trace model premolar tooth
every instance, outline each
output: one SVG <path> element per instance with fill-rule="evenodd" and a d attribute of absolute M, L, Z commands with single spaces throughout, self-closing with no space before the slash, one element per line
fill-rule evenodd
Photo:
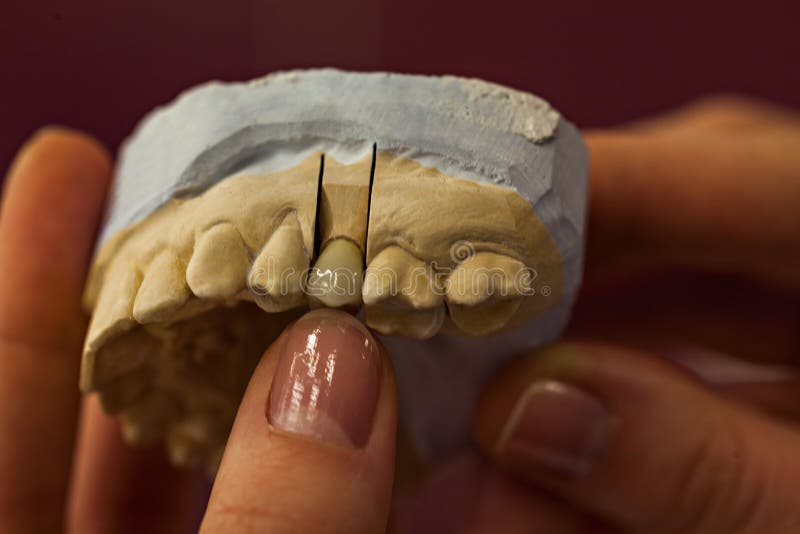
<path fill-rule="evenodd" d="M 137 293 L 133 308 L 133 316 L 139 323 L 144 324 L 166 320 L 185 304 L 191 295 L 190 290 L 186 282 L 185 265 L 172 250 L 165 250 L 157 256 L 148 267 Z"/>
<path fill-rule="evenodd" d="M 193 293 L 200 298 L 217 299 L 224 299 L 233 297 L 245 288 L 249 261 L 248 252 L 238 230 L 232 223 L 222 223 L 214 226 L 204 232 L 198 239 L 193 253 L 186 270 L 186 280 Z"/>
<path fill-rule="evenodd" d="M 434 273 L 429 265 L 397 246 L 390 246 L 378 253 L 367 267 L 362 294 L 365 307 L 365 318 L 368 325 L 382 333 L 390 335 L 402 335 L 422 339 L 428 338 L 436 334 L 442 325 L 445 313 L 442 294 L 436 286 Z"/>
<path fill-rule="evenodd" d="M 304 245 L 304 238 L 301 226 L 296 213 L 291 211 L 269 238 L 256 259 L 248 276 L 248 284 L 257 304 L 266 311 L 272 313 L 287 310 L 302 305 L 305 301 L 303 279 L 308 268 L 310 256 Z"/>
<path fill-rule="evenodd" d="M 518 310 L 524 297 L 531 289 L 531 281 L 530 270 L 520 261 L 504 255 L 487 252 L 478 252 L 461 262 L 448 279 L 446 291 L 448 309 L 451 320 L 464 332 L 473 335 L 483 335 L 500 329 L 507 324 Z"/>
<path fill-rule="evenodd" d="M 323 306 L 335 308 L 351 307 L 356 309 L 360 308 L 363 276 L 363 258 L 361 249 L 348 239 L 341 238 L 330 241 L 320 255 L 309 275 L 307 286 L 307 291 L 310 303 L 315 306 Z"/>

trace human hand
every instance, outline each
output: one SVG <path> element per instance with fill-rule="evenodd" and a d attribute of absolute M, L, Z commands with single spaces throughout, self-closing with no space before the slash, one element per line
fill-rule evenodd
<path fill-rule="evenodd" d="M 22 188 L 23 193 L 13 193 L 17 179 L 10 180 L 0 223 L 0 264 L 12 277 L 6 277 L 7 285 L 0 288 L 0 331 L 5 338 L 18 340 L 17 327 L 25 327 L 27 332 L 55 332 L 55 344 L 46 340 L 41 347 L 37 342 L 4 342 L 4 357 L 0 361 L 3 371 L 10 369 L 10 374 L 0 373 L 0 377 L 11 376 L 15 378 L 0 381 L 0 395 L 3 396 L 3 422 L 16 422 L 2 428 L 3 435 L 11 435 L 11 427 L 22 428 L 27 438 L 7 443 L 0 450 L 1 471 L 15 474 L 7 479 L 15 484 L 0 487 L 0 509 L 15 512 L 3 516 L 13 528 L 15 521 L 34 521 L 28 525 L 57 525 L 63 515 L 63 498 L 69 481 L 71 437 L 75 426 L 72 405 L 77 412 L 77 394 L 73 392 L 77 372 L 77 360 L 71 359 L 70 354 L 77 354 L 82 336 L 82 318 L 79 312 L 78 299 L 90 248 L 91 238 L 107 179 L 107 170 L 87 172 L 81 165 L 76 168 L 65 164 L 64 153 L 60 157 L 43 157 L 40 160 L 61 161 L 50 168 L 26 173 L 47 178 L 29 182 L 37 187 Z M 555 399 L 569 399 L 570 396 L 588 401 L 596 409 L 596 418 L 602 423 L 604 410 L 612 409 L 614 425 L 644 429 L 632 435 L 642 435 L 627 450 L 637 451 L 635 445 L 651 447 L 654 458 L 659 459 L 658 453 L 674 460 L 666 465 L 678 465 L 685 457 L 690 442 L 675 444 L 675 450 L 662 451 L 659 443 L 653 446 L 653 433 L 646 432 L 649 420 L 658 421 L 657 400 L 672 410 L 673 420 L 677 418 L 681 423 L 687 409 L 682 408 L 678 411 L 668 402 L 673 392 L 668 389 L 648 389 L 650 383 L 668 385 L 671 376 L 685 387 L 695 388 L 709 396 L 708 392 L 691 383 L 686 387 L 686 377 L 662 363 L 647 359 L 640 354 L 633 355 L 629 351 L 620 356 L 620 351 L 576 344 L 570 353 L 579 355 L 572 358 L 564 354 L 516 363 L 516 372 L 502 373 L 488 389 L 477 415 L 476 436 L 486 449 L 493 451 L 501 464 L 528 476 L 536 485 L 547 489 L 547 493 L 517 483 L 490 466 L 479 466 L 480 488 L 466 497 L 478 501 L 470 510 L 469 520 L 460 523 L 476 530 L 493 527 L 493 531 L 526 531 L 534 524 L 542 532 L 585 531 L 586 523 L 584 517 L 599 516 L 608 521 L 621 526 L 635 525 L 634 512 L 650 518 L 646 502 L 639 508 L 635 499 L 627 501 L 632 491 L 635 497 L 641 492 L 641 485 L 653 486 L 653 477 L 641 476 L 638 487 L 633 483 L 627 494 L 624 490 L 617 493 L 613 484 L 617 484 L 613 476 L 627 476 L 623 470 L 631 468 L 629 464 L 611 465 L 607 470 L 610 474 L 604 483 L 595 481 L 595 491 L 610 496 L 616 495 L 616 503 L 628 504 L 626 513 L 608 504 L 606 507 L 594 503 L 614 502 L 615 498 L 599 499 L 589 491 L 570 493 L 571 480 L 564 484 L 561 476 L 535 467 L 532 470 L 508 459 L 495 445 L 499 434 L 499 426 L 509 415 L 510 407 L 519 397 L 524 386 L 533 383 L 549 385 L 535 389 L 546 396 L 537 398 L 547 404 L 547 396 L 553 393 L 552 383 L 562 381 L 572 385 L 562 389 L 560 397 L 556 390 Z M 78 473 L 73 487 L 72 525 L 100 525 L 100 528 L 122 530 L 122 527 L 137 530 L 148 517 L 142 510 L 155 511 L 156 525 L 171 531 L 187 515 L 184 512 L 203 498 L 202 493 L 190 491 L 197 485 L 187 475 L 178 475 L 150 456 L 132 452 L 122 446 L 114 423 L 97 412 L 97 405 L 90 403 L 85 412 L 83 437 L 78 462 Z M 316 521 L 332 509 L 344 511 L 357 519 L 367 517 L 365 511 L 372 513 L 368 522 L 354 526 L 347 522 L 348 517 L 333 518 L 327 515 L 326 529 L 335 530 L 340 524 L 355 528 L 360 525 L 370 529 L 378 528 L 388 510 L 388 497 L 391 476 L 386 477 L 386 465 L 391 465 L 392 447 L 378 446 L 377 459 L 371 467 L 384 467 L 376 470 L 384 474 L 371 486 L 369 477 L 367 487 L 376 490 L 377 502 L 367 508 L 360 506 L 357 509 L 351 499 L 349 507 L 337 501 L 340 494 L 335 488 L 330 492 L 334 497 L 332 503 L 328 492 L 303 499 L 305 484 L 313 483 L 312 488 L 331 488 L 317 483 L 320 473 L 317 470 L 310 474 L 302 468 L 290 470 L 305 480 L 288 477 L 289 483 L 281 483 L 282 474 L 258 481 L 240 477 L 254 473 L 265 477 L 271 470 L 280 473 L 286 471 L 286 464 L 266 466 L 252 460 L 251 468 L 244 461 L 224 460 L 223 468 L 238 474 L 224 477 L 232 487 L 238 489 L 215 490 L 208 516 L 206 528 L 224 524 L 225 521 L 242 521 L 241 526 L 253 525 L 292 528 L 291 519 Z M 634 141 L 625 137 L 628 134 L 590 137 L 590 146 L 595 157 L 592 229 L 588 273 L 590 287 L 603 278 L 596 267 L 610 263 L 598 260 L 598 254 L 621 260 L 604 274 L 619 272 L 619 266 L 627 261 L 639 267 L 643 259 L 650 261 L 650 265 L 676 264 L 682 267 L 717 268 L 716 262 L 722 257 L 727 265 L 730 258 L 724 256 L 697 254 L 698 247 L 679 248 L 672 254 L 663 255 L 657 247 L 647 247 L 651 239 L 631 240 L 630 227 L 647 236 L 647 225 L 641 228 L 625 223 L 625 215 L 615 222 L 613 214 L 637 207 L 641 199 L 634 197 L 628 204 L 623 201 L 625 197 L 614 194 L 613 185 L 605 189 L 609 214 L 603 215 L 603 184 L 597 182 L 605 177 L 624 185 L 622 191 L 635 191 L 634 184 L 628 184 L 612 173 L 601 172 L 596 167 L 604 162 L 625 162 L 627 157 L 598 159 L 598 153 L 613 153 L 613 150 L 597 148 L 598 142 L 625 143 Z M 600 330 L 609 339 L 628 344 L 646 345 L 646 342 L 680 338 L 677 333 L 684 334 L 684 340 L 725 342 L 718 328 L 681 330 L 668 322 L 666 329 L 664 320 L 651 322 L 656 328 L 643 328 L 651 323 L 642 323 L 633 327 Z M 277 359 L 272 365 L 263 360 L 254 376 L 254 383 L 268 384 L 265 387 L 251 386 L 243 404 L 243 412 L 250 413 L 249 423 L 236 423 L 234 435 L 239 427 L 247 445 L 259 431 L 252 432 L 253 424 L 263 424 L 265 400 Z M 571 361 L 578 370 L 587 368 L 586 362 L 595 362 L 599 367 L 584 376 L 594 376 L 599 383 L 615 377 L 629 377 L 632 384 L 626 390 L 624 381 L 612 382 L 607 398 L 565 370 L 563 375 L 553 374 L 553 369 L 571 369 Z M 791 271 L 785 272 L 780 266 L 774 272 L 764 271 L 760 262 L 750 262 L 742 274 L 752 274 L 756 278 L 776 281 L 781 287 L 792 287 Z M 391 416 L 383 427 L 380 425 L 381 402 L 393 405 L 393 386 L 383 379 L 372 436 L 394 434 Z M 644 404 L 639 411 L 629 413 L 619 408 L 608 399 L 619 399 L 619 407 L 630 404 L 630 397 L 613 397 L 612 392 L 635 392 L 643 389 L 655 399 L 652 404 Z M 668 221 L 649 220 L 653 236 L 666 239 L 673 233 Z M 65 308 L 37 310 L 32 303 L 39 303 L 48 291 L 51 298 L 63 295 L 56 305 L 66 302 Z M 5 353 L 30 347 L 39 356 L 22 360 L 28 364 L 18 365 L 20 358 L 6 358 Z M 54 361 L 63 362 L 59 372 L 49 370 L 40 363 L 41 354 L 59 354 Z M 783 329 L 777 329 L 783 336 L 769 336 L 777 347 L 792 348 L 792 335 L 786 335 Z M 590 310 L 595 296 L 591 291 L 577 310 L 578 324 L 573 330 L 581 333 L 581 309 Z M 298 499 L 275 499 L 269 490 L 279 487 Z M 264 488 L 257 505 L 246 499 L 253 487 Z M 594 404 L 591 397 L 583 397 L 571 388 L 588 389 L 603 400 Z M 36 220 L 43 206 L 53 205 L 50 218 Z M 710 493 L 705 499 L 687 499 L 695 508 L 708 504 L 706 501 L 715 496 Z M 376 458 L 370 453 L 352 452 L 354 458 L 369 462 L 369 458 Z M 789 403 L 775 402 L 775 396 L 766 398 L 771 408 L 785 407 Z M 318 447 L 313 441 L 308 446 L 309 451 L 329 451 L 329 446 Z M 613 450 L 618 430 L 609 433 L 611 444 L 605 450 Z M 759 389 L 760 394 L 750 395 L 750 400 L 764 401 L 763 389 Z M 58 420 L 54 420 L 52 406 L 64 407 L 64 413 L 57 413 Z M 609 361 L 595 355 L 605 350 L 613 355 Z M 642 455 L 644 466 L 654 464 L 649 454 Z M 703 414 L 702 403 L 688 416 Z M 775 204 L 773 214 L 780 214 L 784 203 Z M 303 500 L 305 506 L 316 506 L 310 513 L 295 500 Z M 278 433 L 278 442 L 296 438 Z M 275 452 L 260 457 L 268 464 Z M 659 437 L 671 429 L 667 426 L 655 433 Z M 39 289 L 38 284 L 42 279 L 52 283 Z M 46 499 L 30 500 L 31 495 L 45 495 Z M 249 401 L 250 411 L 244 408 L 248 404 L 247 398 L 257 398 L 258 402 Z M 576 503 L 582 511 L 577 515 L 573 511 Z M 330 478 L 336 484 L 342 480 L 333 475 Z M 721 219 L 712 217 L 709 223 L 718 223 Z M 633 317 L 641 316 L 641 312 L 634 309 Z M 131 508 L 129 503 L 136 502 L 140 508 Z M 31 414 L 31 405 L 41 408 Z M 669 530 L 669 524 L 661 524 L 662 530 Z M 689 226 L 682 229 L 691 233 L 695 230 Z M 36 317 L 36 310 L 45 312 L 43 316 Z M 338 458 L 334 455 L 323 454 L 323 458 Z M 558 401 L 558 405 L 569 405 L 569 401 Z M 597 461 L 604 461 L 607 452 L 600 456 Z M 41 381 L 55 385 L 55 391 Z M 290 510 L 299 509 L 301 513 L 293 515 Z M 668 185 L 668 176 L 665 174 L 663 185 Z M 75 197 L 62 194 L 71 190 Z M 39 463 L 38 455 L 48 459 Z M 24 334 L 35 341 L 36 335 Z M 12 295 L 14 299 L 4 299 L 4 295 Z M 595 468 L 587 464 L 591 475 Z M 782 195 L 777 195 L 777 200 L 785 200 Z M 35 248 L 28 247 L 30 243 L 37 243 Z M 556 354 L 557 348 L 551 349 L 550 354 Z M 619 147 L 619 155 L 627 152 Z M 648 532 L 657 529 L 639 528 Z M 229 447 L 236 442 L 232 436 Z M 594 530 L 598 524 L 591 519 Z M 73 187 L 63 187 L 72 181 Z M 635 217 L 632 220 L 641 223 L 642 220 Z M 223 522 L 215 523 L 214 516 Z M 15 174 L 22 165 L 15 166 Z M 618 201 L 616 209 L 610 205 Z M 708 309 L 700 309 L 711 316 Z M 234 496 L 233 500 L 226 500 L 227 496 Z M 238 496 L 245 499 L 238 504 Z M 790 319 L 793 308 L 788 308 Z M 535 368 L 529 362 L 538 362 Z M 769 324 L 762 320 L 758 325 Z M 70 375 L 70 365 L 75 367 Z M 389 364 L 380 368 L 388 370 Z M 596 246 L 605 240 L 604 246 Z M 730 247 L 734 253 L 738 247 Z M 742 347 L 754 347 L 755 343 Z M 755 393 L 747 388 L 746 393 Z M 304 463 L 298 454 L 299 463 Z M 19 199 L 12 202 L 9 197 Z M 60 274 L 68 275 L 64 280 Z M 604 366 L 603 361 L 612 362 Z M 9 216 L 8 213 L 22 213 Z M 314 459 L 308 465 L 314 466 Z M 591 488 L 591 481 L 585 485 Z M 322 463 L 324 473 L 325 459 Z M 65 271 L 56 270 L 66 267 Z M 620 485 L 623 490 L 628 486 Z M 297 450 L 293 444 L 291 450 Z"/>
<path fill-rule="evenodd" d="M 798 372 L 800 339 L 800 118 L 790 112 L 751 101 L 716 99 L 620 130 L 589 133 L 592 185 L 586 285 L 568 335 L 591 340 L 557 344 L 513 363 L 491 381 L 476 412 L 475 437 L 485 451 L 509 472 L 542 491 L 528 494 L 528 507 L 539 512 L 531 526 L 538 532 L 628 532 L 779 533 L 800 531 L 800 507 L 796 489 L 800 483 L 800 402 Z"/>
<path fill-rule="evenodd" d="M 110 158 L 103 148 L 84 135 L 62 130 L 42 131 L 22 149 L 9 174 L 0 215 L 0 453 L 0 532 L 133 532 L 186 531 L 196 526 L 207 496 L 201 476 L 171 469 L 159 450 L 132 450 L 123 444 L 116 421 L 101 414 L 96 400 L 87 401 L 81 411 L 77 386 L 81 344 L 86 324 L 80 305 L 81 292 L 110 175 Z M 387 522 L 393 477 L 396 418 L 396 390 L 392 369 L 383 349 L 357 320 L 340 312 L 316 311 L 301 318 L 270 347 L 256 369 L 241 404 L 202 522 L 202 532 L 268 531 L 273 532 L 382 532 Z M 314 406 L 297 401 L 293 393 L 304 388 L 314 392 Z"/>

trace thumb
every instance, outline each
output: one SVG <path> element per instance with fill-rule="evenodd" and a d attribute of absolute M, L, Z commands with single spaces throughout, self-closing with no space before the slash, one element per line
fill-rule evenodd
<path fill-rule="evenodd" d="M 328 310 L 317 310 L 302 317 L 269 348 L 255 370 L 239 409 L 214 486 L 202 527 L 203 532 L 263 531 L 268 532 L 375 532 L 385 530 L 389 512 L 394 466 L 396 421 L 396 388 L 391 365 L 384 350 L 358 320 L 345 313 Z"/>
<path fill-rule="evenodd" d="M 796 489 L 800 483 L 800 434 L 732 401 L 723 400 L 665 361 L 636 352 L 586 344 L 566 344 L 552 347 L 515 363 L 496 376 L 485 391 L 476 412 L 475 435 L 482 448 L 513 473 L 547 489 L 588 512 L 596 514 L 623 528 L 643 532 L 778 533 L 800 531 L 800 509 L 796 501 Z"/>

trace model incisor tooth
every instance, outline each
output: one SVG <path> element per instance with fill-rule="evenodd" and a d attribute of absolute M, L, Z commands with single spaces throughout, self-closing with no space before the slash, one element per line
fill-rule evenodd
<path fill-rule="evenodd" d="M 471 409 L 479 386 L 493 369 L 512 356 L 555 338 L 565 323 L 580 281 L 586 189 L 586 153 L 576 129 L 538 97 L 477 80 L 321 70 L 275 74 L 248 84 L 209 84 L 186 93 L 172 105 L 150 114 L 123 151 L 105 225 L 86 288 L 84 303 L 93 315 L 84 348 L 81 388 L 98 394 L 105 411 L 120 414 L 124 438 L 133 444 L 163 441 L 175 465 L 215 468 L 249 376 L 265 348 L 288 323 L 312 306 L 328 306 L 361 313 L 392 353 L 401 392 L 401 414 L 408 439 L 420 456 L 430 459 L 468 442 Z"/>
<path fill-rule="evenodd" d="M 322 251 L 309 276 L 308 289 L 309 302 L 312 307 L 351 308 L 357 310 L 360 305 L 363 275 L 363 255 L 361 249 L 348 239 L 340 237 L 329 241 Z"/>
<path fill-rule="evenodd" d="M 334 308 L 349 308 L 357 310 L 361 303 L 361 292 L 367 231 L 367 219 L 373 154 L 368 154 L 353 164 L 342 164 L 333 157 L 324 159 L 319 207 L 320 254 L 308 278 L 308 289 L 309 303 L 312 307 L 323 306 Z"/>

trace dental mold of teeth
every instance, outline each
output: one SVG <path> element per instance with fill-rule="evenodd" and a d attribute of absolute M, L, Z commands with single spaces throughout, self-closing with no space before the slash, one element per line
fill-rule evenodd
<path fill-rule="evenodd" d="M 97 393 L 106 412 L 120 415 L 125 440 L 132 443 L 164 442 L 173 464 L 212 467 L 219 458 L 244 388 L 260 355 L 286 324 L 310 307 L 328 306 L 357 311 L 392 353 L 400 388 L 401 416 L 408 439 L 421 458 L 436 459 L 468 443 L 471 411 L 481 382 L 505 360 L 559 337 L 581 280 L 588 158 L 578 131 L 544 101 L 532 95 L 479 80 L 380 73 L 351 73 L 325 69 L 278 73 L 247 83 L 209 83 L 187 91 L 171 104 L 148 115 L 124 146 L 83 301 L 92 316 L 83 351 L 81 389 Z"/>

